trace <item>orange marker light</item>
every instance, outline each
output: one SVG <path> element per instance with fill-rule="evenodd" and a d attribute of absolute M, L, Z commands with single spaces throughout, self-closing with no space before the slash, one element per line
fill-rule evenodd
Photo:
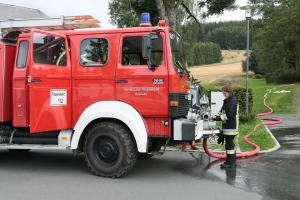
<path fill-rule="evenodd" d="M 63 138 L 62 136 L 62 140 L 67 140 L 67 137 L 64 136 Z"/>
<path fill-rule="evenodd" d="M 175 107 L 179 106 L 178 105 L 178 101 L 170 101 L 170 106 Z"/>

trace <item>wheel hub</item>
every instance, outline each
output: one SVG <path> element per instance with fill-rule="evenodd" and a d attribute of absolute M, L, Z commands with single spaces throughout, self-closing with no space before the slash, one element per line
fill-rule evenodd
<path fill-rule="evenodd" d="M 117 145 L 115 141 L 110 138 L 98 138 L 100 139 L 96 140 L 93 146 L 93 149 L 94 155 L 98 163 L 104 166 L 112 166 L 117 162 L 119 154 L 119 150 Z"/>

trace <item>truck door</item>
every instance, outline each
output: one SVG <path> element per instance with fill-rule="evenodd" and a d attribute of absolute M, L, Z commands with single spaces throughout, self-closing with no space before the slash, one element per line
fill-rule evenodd
<path fill-rule="evenodd" d="M 153 40 L 152 45 L 152 55 L 158 66 L 155 70 L 148 70 L 147 61 L 142 56 L 142 37 L 148 33 L 139 34 L 123 34 L 120 39 L 120 48 L 118 52 L 120 52 L 119 57 L 119 61 L 116 72 L 116 99 L 128 103 L 134 107 L 144 116 L 168 116 L 168 110 L 169 106 L 168 101 L 168 86 L 169 88 L 168 71 L 166 61 L 166 54 L 164 42 L 165 38 L 164 32 L 160 34 L 156 40 Z"/>
<path fill-rule="evenodd" d="M 30 126 L 30 132 L 32 133 L 71 128 L 71 75 L 70 54 L 67 37 L 65 35 L 61 34 L 33 29 L 31 35 L 32 38 L 30 51 L 31 61 L 29 72 L 28 80 L 30 87 L 29 86 Z"/>

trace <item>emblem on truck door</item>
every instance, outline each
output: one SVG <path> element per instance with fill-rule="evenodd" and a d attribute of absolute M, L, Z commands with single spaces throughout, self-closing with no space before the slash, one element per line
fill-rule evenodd
<path fill-rule="evenodd" d="M 164 83 L 164 79 L 153 79 L 153 84 L 163 84 Z"/>

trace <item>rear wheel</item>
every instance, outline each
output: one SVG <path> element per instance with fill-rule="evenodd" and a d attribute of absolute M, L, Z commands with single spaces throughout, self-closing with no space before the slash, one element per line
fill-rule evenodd
<path fill-rule="evenodd" d="M 128 129 L 119 123 L 115 122 L 103 122 L 96 125 L 90 130 L 85 139 L 84 145 L 85 157 L 88 166 L 94 174 L 105 177 L 109 177 L 113 178 L 122 176 L 131 170 L 135 164 L 137 160 L 137 150 L 134 138 Z"/>

